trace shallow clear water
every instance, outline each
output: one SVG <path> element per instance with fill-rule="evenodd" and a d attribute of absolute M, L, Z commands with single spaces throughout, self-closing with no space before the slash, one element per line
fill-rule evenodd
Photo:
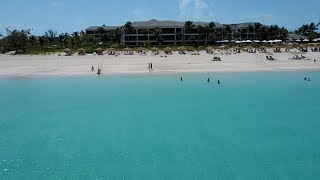
<path fill-rule="evenodd" d="M 0 179 L 179 179 L 183 180 L 206 179 L 243 179 L 247 180 L 268 179 L 320 179 L 320 72 L 270 72 L 266 73 L 184 74 L 184 82 L 180 82 L 180 76 L 170 75 L 86 77 L 0 77 Z M 215 82 L 218 78 L 222 81 L 221 85 L 205 82 L 209 76 Z M 311 82 L 302 81 L 306 75 L 312 78 Z"/>

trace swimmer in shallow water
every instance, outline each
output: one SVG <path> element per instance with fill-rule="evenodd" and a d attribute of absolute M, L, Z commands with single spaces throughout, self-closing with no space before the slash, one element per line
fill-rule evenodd
<path fill-rule="evenodd" d="M 210 79 L 208 77 L 207 82 L 210 83 Z"/>
<path fill-rule="evenodd" d="M 181 83 L 183 81 L 183 77 L 181 77 L 180 79 Z"/>
<path fill-rule="evenodd" d="M 218 80 L 217 83 L 220 84 L 221 84 L 220 80 Z"/>

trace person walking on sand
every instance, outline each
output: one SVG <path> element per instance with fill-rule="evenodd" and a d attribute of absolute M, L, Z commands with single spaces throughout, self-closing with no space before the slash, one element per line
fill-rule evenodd
<path fill-rule="evenodd" d="M 150 63 L 148 63 L 148 67 L 149 73 L 151 71 L 150 67 Z"/>
<path fill-rule="evenodd" d="M 316 59 L 314 59 L 314 63 L 316 63 Z"/>
<path fill-rule="evenodd" d="M 93 65 L 91 68 L 92 73 L 94 70 L 95 70 Z"/>
<path fill-rule="evenodd" d="M 153 65 L 151 61 L 150 63 L 150 68 L 152 72 L 153 70 Z"/>

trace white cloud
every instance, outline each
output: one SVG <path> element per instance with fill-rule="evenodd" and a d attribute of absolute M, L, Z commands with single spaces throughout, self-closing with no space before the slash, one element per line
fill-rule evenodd
<path fill-rule="evenodd" d="M 132 13 L 134 17 L 134 19 L 138 20 L 141 21 L 139 20 L 144 20 L 145 18 L 145 14 L 143 10 L 137 8 L 138 9 L 134 9 L 132 12 Z"/>
<path fill-rule="evenodd" d="M 63 2 L 55 1 L 51 1 L 50 4 L 52 7 L 60 7 L 64 5 L 64 3 Z"/>
<path fill-rule="evenodd" d="M 212 4 L 210 4 L 205 0 L 179 0 L 179 19 L 188 20 L 207 21 L 212 21 L 213 15 L 213 9 Z"/>

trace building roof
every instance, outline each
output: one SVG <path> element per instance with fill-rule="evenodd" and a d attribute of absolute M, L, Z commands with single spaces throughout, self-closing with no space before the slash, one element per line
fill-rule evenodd
<path fill-rule="evenodd" d="M 258 22 L 243 22 L 245 23 L 231 24 L 226 24 L 228 25 L 235 29 L 239 29 L 248 28 L 250 25 L 254 27 Z"/>
<path fill-rule="evenodd" d="M 110 30 L 116 30 L 118 28 L 122 28 L 119 26 L 107 26 L 103 25 L 105 26 L 92 26 L 84 30 L 89 31 L 96 31 L 99 29 L 97 28 L 102 28 L 107 31 Z"/>
<path fill-rule="evenodd" d="M 132 22 L 132 26 L 136 28 L 151 28 L 160 27 L 164 28 L 169 27 L 173 28 L 172 27 L 180 28 L 184 27 L 185 23 L 186 22 L 172 21 L 160 21 L 153 19 L 152 19 L 148 21 L 142 21 Z M 206 26 L 204 25 L 209 25 L 209 22 L 193 22 L 193 24 L 197 26 L 199 25 Z M 225 27 L 222 24 L 215 22 L 216 27 Z"/>
<path fill-rule="evenodd" d="M 171 20 L 163 21 L 159 21 L 155 19 L 152 19 L 148 21 L 136 21 L 131 23 L 133 28 L 157 28 L 155 27 L 164 28 L 182 28 L 185 26 L 185 22 L 175 21 L 169 21 Z M 214 28 L 217 29 L 223 28 L 227 25 L 231 26 L 231 28 L 236 29 L 246 28 L 251 25 L 253 26 L 258 22 L 249 22 L 234 24 L 226 24 L 224 25 L 217 22 L 214 22 L 215 26 Z M 113 30 L 121 27 L 119 26 L 92 26 L 88 28 L 87 27 L 86 31 L 96 31 L 99 27 L 103 27 L 106 30 Z M 202 26 L 209 25 L 210 22 L 194 22 L 192 23 L 196 26 L 200 25 Z"/>
<path fill-rule="evenodd" d="M 301 39 L 308 39 L 308 37 L 298 34 L 292 33 L 288 34 L 287 40 L 288 39 L 292 39 L 296 40 Z"/>

